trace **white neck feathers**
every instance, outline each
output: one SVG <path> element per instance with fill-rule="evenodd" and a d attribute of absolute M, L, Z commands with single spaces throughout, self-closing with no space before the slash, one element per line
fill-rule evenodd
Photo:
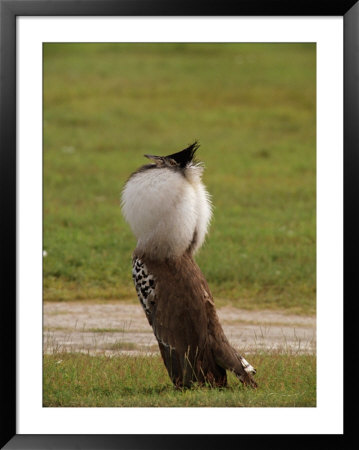
<path fill-rule="evenodd" d="M 202 167 L 193 164 L 182 171 L 177 171 L 167 167 L 145 169 L 139 171 L 130 177 L 124 188 L 122 195 L 122 210 L 125 217 L 138 241 L 136 249 L 155 259 L 174 258 L 181 256 L 188 250 L 193 253 L 199 249 L 204 242 L 211 216 L 211 206 L 208 193 L 201 181 Z"/>

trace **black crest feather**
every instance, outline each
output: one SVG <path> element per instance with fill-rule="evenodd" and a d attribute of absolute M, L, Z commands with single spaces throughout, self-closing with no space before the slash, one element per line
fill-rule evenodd
<path fill-rule="evenodd" d="M 186 167 L 187 164 L 193 161 L 194 155 L 198 148 L 199 148 L 199 144 L 196 140 L 195 142 L 183 150 L 179 152 L 169 155 L 165 157 L 168 158 L 175 160 L 179 165 L 182 168 Z"/>

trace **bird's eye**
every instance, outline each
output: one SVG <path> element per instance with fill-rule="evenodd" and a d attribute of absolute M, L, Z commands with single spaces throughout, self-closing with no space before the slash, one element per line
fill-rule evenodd
<path fill-rule="evenodd" d="M 176 166 L 177 164 L 177 163 L 174 159 L 170 158 L 167 159 L 167 160 L 170 166 Z"/>

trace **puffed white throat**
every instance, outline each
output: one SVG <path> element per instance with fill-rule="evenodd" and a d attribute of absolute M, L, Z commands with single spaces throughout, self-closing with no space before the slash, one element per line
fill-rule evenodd
<path fill-rule="evenodd" d="M 179 257 L 187 251 L 194 253 L 201 247 L 205 239 L 211 217 L 211 205 L 209 196 L 200 178 L 204 168 L 197 164 L 191 164 L 183 170 L 177 170 L 165 167 L 146 166 L 131 176 L 124 188 L 122 194 L 122 209 L 125 219 L 129 224 L 137 240 L 136 252 L 143 253 L 154 259 L 175 258 Z"/>

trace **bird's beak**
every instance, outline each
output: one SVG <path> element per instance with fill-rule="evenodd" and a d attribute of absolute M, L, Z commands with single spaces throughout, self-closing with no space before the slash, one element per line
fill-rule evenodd
<path fill-rule="evenodd" d="M 163 157 L 159 156 L 152 155 L 146 154 L 144 156 L 149 159 L 154 161 L 157 165 L 159 162 L 163 162 Z"/>

